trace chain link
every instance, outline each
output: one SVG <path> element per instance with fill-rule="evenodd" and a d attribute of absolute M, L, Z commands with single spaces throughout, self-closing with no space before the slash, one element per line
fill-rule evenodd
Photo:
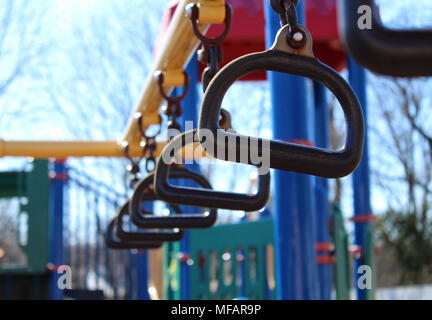
<path fill-rule="evenodd" d="M 148 150 L 148 156 L 146 157 L 145 168 L 148 174 L 149 173 L 153 171 L 154 171 L 156 164 L 156 159 L 154 155 L 157 145 L 156 146 L 156 141 L 154 137 L 147 137 L 141 142 L 143 142 L 142 146 L 143 150 L 147 152 Z"/>
<path fill-rule="evenodd" d="M 165 106 L 163 111 L 169 117 L 168 124 L 168 130 L 172 130 L 174 129 L 180 132 L 182 131 L 181 126 L 177 120 L 182 114 L 181 101 L 184 99 L 188 92 L 189 84 L 190 80 L 188 74 L 185 72 L 183 72 L 185 81 L 183 88 L 183 92 L 181 95 L 173 97 L 166 94 L 163 87 L 164 77 L 163 72 L 159 72 L 154 76 L 158 79 L 159 91 L 163 98 L 167 101 L 167 105 Z"/>
<path fill-rule="evenodd" d="M 228 35 L 231 28 L 232 16 L 232 7 L 226 3 L 225 6 L 226 11 L 225 14 L 225 29 L 220 35 L 214 38 L 210 38 L 202 35 L 197 26 L 199 18 L 199 7 L 195 4 L 191 4 L 187 6 L 186 11 L 187 16 L 191 20 L 193 32 L 201 42 L 201 47 L 198 51 L 198 59 L 201 63 L 206 64 L 206 66 L 202 74 L 203 93 L 205 92 L 210 82 L 220 70 L 219 64 L 223 62 L 223 54 L 222 43 Z M 226 130 L 231 129 L 231 117 L 228 111 L 222 108 L 220 119 L 220 127 Z"/>
<path fill-rule="evenodd" d="M 141 113 L 137 113 L 135 116 L 137 123 L 141 136 L 140 147 L 142 148 L 142 152 L 144 156 L 148 153 L 145 163 L 145 168 L 148 174 L 154 170 L 156 163 L 156 159 L 154 155 L 157 146 L 156 141 L 156 137 L 161 131 L 162 118 L 159 114 L 159 124 L 158 122 L 159 128 L 155 135 L 150 136 L 143 130 L 142 125 L 142 119 L 143 117 Z"/>
<path fill-rule="evenodd" d="M 306 43 L 307 38 L 302 28 L 298 27 L 298 21 L 297 8 L 299 4 L 300 0 L 269 0 L 272 8 L 280 17 L 280 23 L 282 27 L 288 24 L 290 29 L 287 37 L 287 41 L 290 46 L 295 49 L 303 48 Z"/>
<path fill-rule="evenodd" d="M 209 83 L 219 70 L 219 65 L 223 60 L 223 54 L 222 43 L 227 36 L 231 28 L 232 16 L 232 8 L 229 4 L 225 3 L 225 18 L 224 22 L 225 26 L 224 31 L 219 36 L 212 38 L 206 37 L 200 32 L 198 27 L 199 17 L 199 8 L 197 4 L 193 3 L 188 5 L 186 9 L 186 15 L 191 21 L 194 34 L 201 42 L 201 47 L 198 53 L 198 58 L 200 62 L 207 65 L 202 75 L 203 91 L 205 92 Z"/>
<path fill-rule="evenodd" d="M 129 145 L 126 141 L 123 144 L 123 149 L 125 156 L 130 162 L 131 163 L 127 165 L 126 169 L 129 175 L 129 187 L 132 189 L 139 180 L 139 174 L 140 170 L 139 163 L 140 159 L 136 159 L 132 158 L 129 152 Z"/>
<path fill-rule="evenodd" d="M 208 57 L 209 57 L 207 65 L 203 72 L 202 76 L 203 90 L 205 92 L 210 82 L 217 73 L 218 73 L 219 69 L 219 56 L 220 56 L 218 48 L 214 46 L 212 46 L 208 48 Z"/>

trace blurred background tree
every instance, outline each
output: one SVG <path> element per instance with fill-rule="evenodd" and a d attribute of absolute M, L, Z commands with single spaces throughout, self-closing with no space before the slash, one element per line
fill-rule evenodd
<path fill-rule="evenodd" d="M 431 104 L 430 95 L 431 84 L 429 80 L 423 79 L 409 80 L 382 78 L 374 78 L 372 87 L 380 89 L 374 91 L 376 102 L 381 121 L 374 126 L 373 133 L 378 142 L 379 151 L 375 154 L 380 167 L 374 167 L 373 175 L 379 185 L 386 193 L 390 205 L 377 226 L 377 237 L 381 244 L 384 257 L 388 256 L 389 252 L 395 255 L 396 264 L 390 264 L 386 261 L 381 261 L 382 272 L 378 280 L 382 279 L 382 284 L 416 284 L 432 280 L 432 227 L 431 223 L 432 193 L 432 147 Z"/>

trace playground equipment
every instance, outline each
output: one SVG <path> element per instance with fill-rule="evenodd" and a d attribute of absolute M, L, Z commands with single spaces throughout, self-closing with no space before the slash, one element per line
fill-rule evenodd
<path fill-rule="evenodd" d="M 240 296 L 244 296 L 253 299 L 275 299 L 276 297 L 273 242 L 274 236 L 274 222 L 272 218 L 264 218 L 257 221 L 245 222 L 238 224 L 220 225 L 207 230 L 195 230 L 191 232 L 189 254 L 185 256 L 175 249 L 171 251 L 167 258 L 168 262 L 165 272 L 166 286 L 165 290 L 169 298 L 185 299 L 187 295 L 190 299 L 233 299 Z M 334 266 L 334 285 L 336 298 L 342 300 L 350 300 L 351 276 L 352 272 L 350 250 L 348 235 L 344 226 L 344 218 L 338 206 L 333 208 L 330 223 L 333 246 L 323 264 L 331 262 Z M 178 264 L 189 264 L 191 276 L 188 283 L 181 283 Z M 183 285 L 189 291 L 186 295 L 180 290 Z M 216 243 L 213 239 L 220 239 Z M 254 234 L 253 238 L 248 235 Z"/>
<path fill-rule="evenodd" d="M 102 230 L 118 206 L 118 200 L 124 199 L 124 195 L 119 194 L 78 170 L 66 166 L 63 161 L 34 160 L 25 166 L 25 170 L 21 171 L 0 173 L 1 197 L 19 200 L 18 220 L 18 243 L 25 257 L 25 264 L 10 263 L 5 265 L 0 258 L 0 299 L 58 299 L 62 298 L 87 299 L 120 298 L 148 298 L 146 275 L 142 276 L 146 271 L 143 252 L 118 252 L 110 251 L 103 241 Z M 63 272 L 59 272 L 60 265 L 69 265 L 72 270 L 72 290 L 60 291 L 56 283 Z M 8 254 L 8 247 L 3 250 Z M 85 211 L 86 215 L 78 214 Z"/>
<path fill-rule="evenodd" d="M 78 236 L 75 244 L 66 249 L 67 260 L 62 259 L 61 239 L 64 224 L 56 220 L 50 227 L 57 235 L 50 260 L 54 267 L 66 262 L 77 272 L 73 282 L 75 287 L 90 292 L 84 272 L 101 267 L 103 258 L 107 269 L 94 286 L 109 298 L 147 298 L 147 252 L 140 249 L 160 248 L 165 240 L 166 298 L 235 298 L 239 296 L 261 299 L 330 299 L 333 264 L 337 298 L 349 299 L 351 261 L 341 212 L 334 208 L 331 220 L 331 235 L 328 229 L 330 214 L 326 177 L 342 177 L 354 172 L 355 240 L 359 253 L 354 258 L 355 267 L 363 264 L 374 265 L 371 231 L 372 216 L 369 202 L 368 153 L 367 149 L 365 77 L 364 72 L 350 56 L 346 56 L 337 32 L 335 0 L 271 1 L 263 7 L 261 1 L 243 1 L 203 0 L 197 1 L 181 0 L 169 13 L 170 21 L 139 102 L 121 141 L 29 142 L 0 142 L 0 155 L 45 157 L 104 156 L 128 158 L 132 197 L 118 195 L 112 200 L 103 221 L 108 227 L 104 228 L 97 213 L 99 207 L 93 202 L 91 211 L 96 213 L 97 236 L 84 245 Z M 256 142 L 262 152 L 269 152 L 274 183 L 273 218 L 235 224 L 214 226 L 218 209 L 250 211 L 260 210 L 266 205 L 270 192 L 270 174 L 259 175 L 257 193 L 253 195 L 214 191 L 201 174 L 188 168 L 179 168 L 161 160 L 194 154 L 218 158 L 218 149 L 224 148 L 216 141 L 212 153 L 204 145 L 204 128 L 227 138 L 238 137 L 231 129 L 229 113 L 221 108 L 223 97 L 234 81 L 241 77 L 256 80 L 268 77 L 271 90 L 274 137 L 267 148 L 264 139 L 247 137 L 248 145 Z M 164 111 L 169 118 L 168 129 L 181 130 L 180 120 L 195 120 L 196 98 L 192 98 L 198 81 L 197 59 L 192 59 L 201 41 L 198 58 L 202 64 L 202 81 L 204 93 L 197 129 L 181 133 L 168 142 L 156 140 L 156 135 L 148 136 L 146 131 L 150 125 L 161 125 L 160 106 L 164 99 L 168 104 Z M 347 136 L 344 148 L 338 151 L 328 150 L 328 123 L 325 87 L 334 94 L 342 106 L 346 119 Z M 315 102 L 315 143 L 310 140 L 311 119 L 307 106 L 306 82 L 297 75 L 312 79 Z M 238 28 L 237 14 L 231 16 L 232 10 L 246 16 L 246 5 L 261 24 L 243 20 L 251 28 Z M 176 214 L 156 217 L 152 203 L 157 200 L 163 200 Z M 237 49 L 243 34 L 251 38 L 250 51 L 237 50 L 241 57 L 233 61 L 232 46 Z M 314 17 L 311 26 L 330 17 L 321 31 L 303 24 L 305 10 Z M 242 146 L 236 143 L 232 149 L 226 148 L 224 155 L 233 152 L 239 160 Z M 357 290 L 358 299 L 372 298 L 373 290 Z M 346 65 L 349 70 L 349 85 L 337 72 Z M 196 181 L 201 189 L 188 180 L 174 186 L 168 180 L 179 178 Z M 140 177 L 140 159 L 145 159 L 146 177 Z M 51 280 L 51 291 L 56 299 L 63 297 Z M 176 144 L 184 148 L 176 155 L 169 153 Z M 104 258 L 100 256 L 103 230 L 105 231 Z M 186 206 L 196 206 L 192 211 L 210 208 L 208 213 L 191 212 Z M 112 261 L 128 261 L 115 270 Z M 342 1 L 342 16 L 349 10 L 347 2 Z M 110 252 L 108 248 L 141 250 Z M 208 26 L 218 23 L 223 25 L 221 31 Z M 257 29 L 260 36 L 253 37 L 248 33 Z M 75 262 L 85 256 L 84 267 Z M 92 221 L 88 220 L 80 226 L 87 229 Z M 269 50 L 265 50 L 264 29 Z M 123 221 L 123 216 L 129 216 L 129 223 Z M 402 68 L 396 72 L 407 75 Z M 115 282 L 124 278 L 121 285 Z M 225 155 L 221 160 L 230 161 Z M 178 87 L 185 88 L 181 94 Z M 247 164 L 255 165 L 248 159 Z"/>
<path fill-rule="evenodd" d="M 49 273 L 46 267 L 50 259 L 50 230 L 48 221 L 53 218 L 50 216 L 49 207 L 50 185 L 48 171 L 48 161 L 44 160 L 40 160 L 33 163 L 33 168 L 29 171 L 7 172 L 1 173 L 0 177 L 1 193 L 1 198 L 14 199 L 12 198 L 26 199 L 26 202 L 20 202 L 17 220 L 21 223 L 18 232 L 18 244 L 26 258 L 25 265 L 16 265 L 2 266 L 0 269 L 0 298 L 6 298 L 10 296 L 29 298 L 33 296 L 41 298 L 48 298 L 49 277 Z"/>

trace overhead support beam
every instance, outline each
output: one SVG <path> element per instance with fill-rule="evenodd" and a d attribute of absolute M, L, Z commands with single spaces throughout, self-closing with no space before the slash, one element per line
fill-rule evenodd
<path fill-rule="evenodd" d="M 119 142 L 114 140 L 100 141 L 6 141 L 0 139 L 0 157 L 10 156 L 19 157 L 48 158 L 88 157 L 125 157 L 123 145 Z M 137 155 L 141 153 L 139 145 L 131 145 L 130 154 Z"/>
<path fill-rule="evenodd" d="M 0 157 L 12 156 L 13 157 L 28 157 L 41 159 L 52 158 L 87 157 L 116 157 L 120 158 L 125 157 L 123 142 L 113 140 L 99 141 L 11 141 L 7 141 L 0 139 Z M 179 151 L 184 159 L 199 159 L 205 157 L 210 157 L 203 149 L 199 143 L 194 143 L 185 147 Z M 129 154 L 133 157 L 145 157 L 139 144 L 134 144 L 129 146 Z M 157 145 L 154 155 L 158 157 L 167 143 L 161 140 Z"/>
<path fill-rule="evenodd" d="M 154 124 L 158 123 L 157 119 L 163 99 L 159 92 L 157 80 L 154 76 L 155 72 L 162 71 L 169 75 L 163 80 L 168 82 L 166 88 L 167 93 L 171 92 L 174 86 L 183 86 L 184 80 L 179 71 L 182 72 L 198 47 L 199 41 L 193 33 L 190 21 L 186 15 L 186 8 L 189 3 L 198 3 L 200 8 L 200 22 L 199 27 L 201 32 L 206 32 L 211 23 L 223 23 L 225 18 L 225 2 L 222 0 L 181 0 L 178 5 L 173 17 L 167 30 L 154 65 L 147 78 L 140 97 L 134 112 L 130 117 L 125 134 L 123 139 L 133 145 L 139 141 L 140 137 L 137 124 L 134 118 L 134 113 L 141 112 L 144 118 L 148 118 L 155 119 Z"/>

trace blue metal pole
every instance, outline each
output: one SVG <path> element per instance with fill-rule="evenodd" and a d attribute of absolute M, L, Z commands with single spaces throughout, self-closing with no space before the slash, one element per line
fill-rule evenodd
<path fill-rule="evenodd" d="M 369 165 L 368 138 L 368 130 L 366 130 L 365 135 L 364 149 L 362 159 L 359 166 L 353 175 L 354 210 L 354 216 L 371 215 L 370 196 Z M 367 123 L 367 109 L 366 86 L 366 75 L 365 70 L 358 65 L 352 58 L 348 56 L 349 81 L 359 100 L 363 109 L 366 129 L 368 128 Z M 354 230 L 354 244 L 362 248 L 364 248 L 366 237 L 367 224 L 372 222 L 367 222 L 365 223 L 356 223 Z M 360 300 L 366 300 L 367 289 L 361 289 L 356 285 L 360 275 L 357 273 L 358 267 L 364 264 L 364 257 L 360 257 L 354 261 L 354 285 L 356 289 L 357 297 Z"/>
<path fill-rule="evenodd" d="M 137 299 L 140 300 L 149 300 L 151 299 L 149 295 L 148 284 L 149 273 L 148 270 L 148 252 L 145 250 L 140 250 L 137 254 Z"/>
<path fill-rule="evenodd" d="M 135 267 L 135 253 L 134 255 L 130 249 L 127 253 L 127 258 L 128 262 L 125 267 L 124 278 L 124 299 L 126 300 L 130 300 L 134 299 L 134 283 L 133 279 L 134 277 L 133 272 L 137 269 L 133 268 Z M 126 258 L 124 261 L 126 262 Z"/>
<path fill-rule="evenodd" d="M 315 177 L 315 203 L 317 243 L 327 244 L 331 242 L 329 231 L 330 206 L 328 198 L 328 182 L 327 178 Z M 324 86 L 317 82 L 313 83 L 314 94 L 315 116 L 315 143 L 317 147 L 328 148 L 329 146 L 329 114 L 326 90 Z M 331 299 L 332 277 L 332 266 L 328 264 L 318 265 L 318 274 L 320 289 L 320 299 L 327 300 Z M 328 254 L 328 252 L 323 252 L 320 254 Z"/>
<path fill-rule="evenodd" d="M 273 175 L 274 187 L 276 270 L 278 295 L 278 299 L 318 299 L 319 293 L 315 246 L 315 230 L 314 203 L 312 177 L 290 172 L 274 171 Z M 273 133 L 273 139 L 309 140 L 309 120 L 306 82 L 303 78 L 273 72 L 269 72 L 272 105 Z M 270 8 L 269 1 L 265 2 L 267 48 L 273 43 L 276 33 L 280 29 L 279 16 Z M 299 22 L 304 21 L 304 8 L 302 0 L 298 10 Z"/>
<path fill-rule="evenodd" d="M 60 276 L 57 272 L 57 266 L 61 265 L 63 261 L 63 217 L 64 213 L 63 209 L 64 191 L 64 187 L 67 176 L 67 172 L 64 160 L 56 160 L 53 165 L 54 178 L 51 183 L 51 195 L 50 200 L 51 204 L 50 209 L 50 225 L 51 229 L 50 240 L 50 261 L 54 268 L 51 274 L 50 283 L 50 299 L 55 300 L 63 299 L 63 291 L 58 288 L 58 280 Z"/>
<path fill-rule="evenodd" d="M 189 91 L 182 103 L 183 107 L 183 111 L 182 120 L 183 130 L 186 130 L 184 121 L 193 121 L 193 127 L 196 128 L 198 120 L 197 104 L 198 98 L 197 88 L 198 82 L 198 63 L 197 58 L 195 55 L 188 64 L 186 70 L 190 78 Z M 180 281 L 181 299 L 187 300 L 190 299 L 190 282 L 189 267 L 186 261 L 180 262 Z M 189 255 L 189 233 L 186 231 L 184 236 L 180 243 L 180 249 L 182 254 L 186 256 Z M 182 206 L 181 209 L 187 213 L 199 212 L 199 209 L 191 207 Z M 199 165 L 196 163 L 186 165 L 187 168 L 197 172 L 199 172 Z M 194 184 L 189 181 L 182 181 L 183 186 L 193 186 Z"/>
<path fill-rule="evenodd" d="M 134 261 L 136 264 L 136 278 L 137 283 L 136 287 L 137 289 L 136 296 L 137 300 L 150 300 L 149 292 L 148 287 L 149 272 L 148 259 L 148 250 L 139 250 L 136 254 Z M 146 202 L 141 206 L 145 209 L 153 213 L 153 203 Z"/>

